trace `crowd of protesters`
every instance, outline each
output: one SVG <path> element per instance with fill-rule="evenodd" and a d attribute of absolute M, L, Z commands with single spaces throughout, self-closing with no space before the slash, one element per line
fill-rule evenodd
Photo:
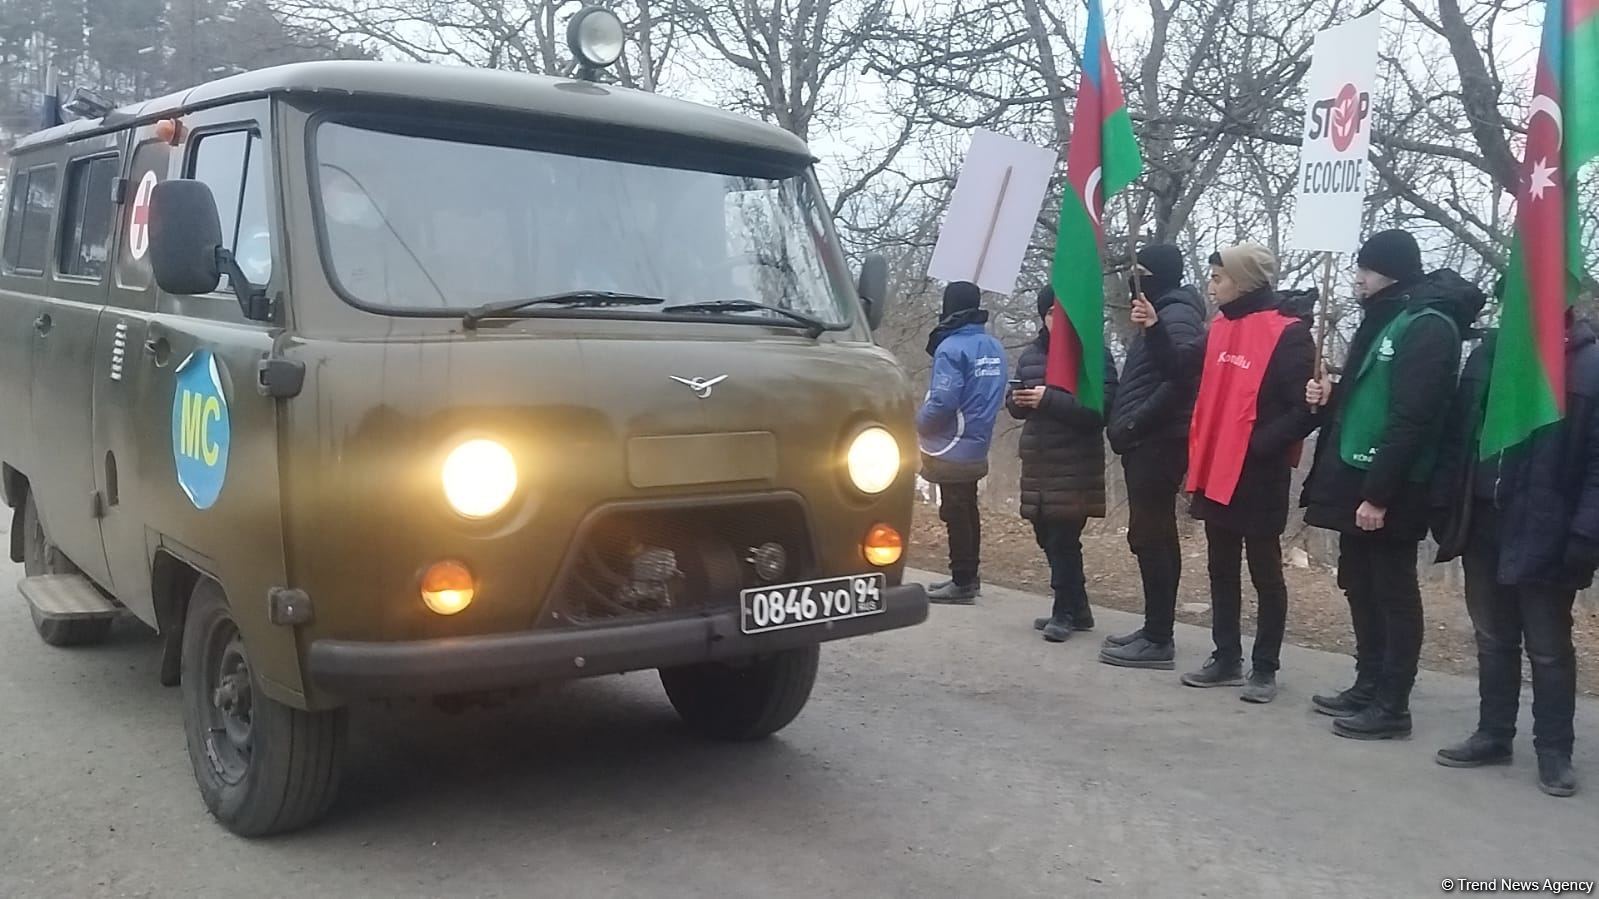
<path fill-rule="evenodd" d="M 1280 545 L 1289 519 L 1293 476 L 1306 438 L 1319 435 L 1299 499 L 1307 524 L 1339 534 L 1338 584 L 1346 594 L 1356 643 L 1354 684 L 1311 700 L 1338 736 L 1372 741 L 1411 735 L 1410 698 L 1425 637 L 1417 555 L 1430 530 L 1440 546 L 1438 561 L 1463 560 L 1466 604 L 1477 636 L 1481 703 L 1477 727 L 1463 742 L 1439 750 L 1436 761 L 1451 768 L 1503 764 L 1511 759 L 1521 687 L 1523 643 L 1532 671 L 1534 736 L 1541 790 L 1553 796 L 1573 796 L 1577 783 L 1571 764 L 1576 685 L 1572 616 L 1576 592 L 1591 585 L 1599 559 L 1599 337 L 1588 323 L 1567 314 L 1568 415 L 1521 445 L 1484 459 L 1478 454 L 1496 335 L 1475 328 L 1487 296 L 1452 270 L 1427 272 L 1413 235 L 1392 229 L 1371 236 L 1358 253 L 1355 287 L 1363 313 L 1335 379 L 1318 353 L 1307 296 L 1277 289 L 1278 262 L 1266 248 L 1247 242 L 1210 255 L 1208 293 L 1216 314 L 1186 280 L 1183 253 L 1170 244 L 1144 247 L 1130 282 L 1133 335 L 1119 372 L 1107 347 L 1103 408 L 1093 408 L 1045 374 L 1053 335 L 1054 294 L 1047 286 L 1037 297 L 1040 330 L 1009 379 L 1002 346 L 988 331 L 977 286 L 952 283 L 927 348 L 934 360 L 931 388 L 918 420 L 924 478 L 938 485 L 949 538 L 950 579 L 929 589 L 933 603 L 973 606 L 980 596 L 981 523 L 976 499 L 1000 411 L 1021 421 L 1019 506 L 1048 562 L 1054 606 L 1033 624 L 1051 644 L 1094 628 L 1080 539 L 1087 520 L 1106 515 L 1105 446 L 1121 457 L 1129 509 L 1127 540 L 1141 574 L 1144 626 L 1103 640 L 1099 661 L 1121 668 L 1174 670 L 1174 621 L 1183 562 L 1177 519 L 1179 494 L 1187 494 L 1189 514 L 1205 525 L 1214 648 L 1203 666 L 1180 677 L 1190 688 L 1240 687 L 1243 701 L 1273 702 L 1290 599 Z M 1244 565 L 1257 598 L 1256 631 L 1247 669 L 1241 642 Z"/>

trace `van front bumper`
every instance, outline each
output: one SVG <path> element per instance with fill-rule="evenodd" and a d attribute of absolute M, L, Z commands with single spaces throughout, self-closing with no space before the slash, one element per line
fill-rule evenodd
<path fill-rule="evenodd" d="M 404 642 L 313 641 L 307 661 L 311 683 L 320 690 L 343 697 L 420 696 L 495 690 L 551 681 L 732 660 L 916 625 L 928 618 L 928 602 L 923 586 L 914 584 L 886 589 L 883 613 L 752 635 L 742 634 L 736 610 L 704 616 L 626 624 Z"/>

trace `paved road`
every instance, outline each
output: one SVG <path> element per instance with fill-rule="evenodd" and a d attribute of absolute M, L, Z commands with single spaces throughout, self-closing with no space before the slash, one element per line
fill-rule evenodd
<path fill-rule="evenodd" d="M 92 651 L 54 651 L 37 641 L 15 590 L 0 590 L 0 897 L 199 896 L 764 896 L 1429 896 L 1444 876 L 1599 878 L 1599 703 L 1580 708 L 1578 764 L 1592 787 L 1573 801 L 1538 794 L 1528 744 L 1510 769 L 1456 772 L 1432 764 L 1432 750 L 1473 723 L 1473 685 L 1459 678 L 1425 676 L 1416 696 L 1418 736 L 1408 743 L 1369 745 L 1335 739 L 1306 708 L 1309 693 L 1345 677 L 1345 659 L 1290 648 L 1281 701 L 1263 709 L 1239 703 L 1234 692 L 1183 689 L 1172 674 L 1116 671 L 1094 663 L 1097 639 L 1047 647 L 1028 628 L 1041 600 L 990 587 L 980 609 L 938 609 L 925 627 L 828 648 L 815 698 L 799 720 L 775 740 L 746 748 L 705 745 L 683 734 L 652 675 L 579 684 L 499 710 L 448 716 L 425 707 L 359 709 L 345 791 L 332 819 L 313 831 L 258 843 L 235 839 L 209 821 L 195 793 L 182 742 L 177 694 L 157 686 L 155 640 L 133 626 Z M 1178 633 L 1184 664 L 1200 661 L 1205 634 L 1188 627 Z M 1128 628 L 1130 616 L 1105 611 L 1100 630 Z"/>

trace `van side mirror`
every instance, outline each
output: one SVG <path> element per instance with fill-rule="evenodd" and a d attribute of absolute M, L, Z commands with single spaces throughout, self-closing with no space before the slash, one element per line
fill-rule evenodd
<path fill-rule="evenodd" d="M 858 279 L 858 293 L 863 304 L 870 327 L 875 330 L 881 326 L 887 302 L 889 272 L 887 259 L 879 254 L 870 254 L 863 261 Z"/>
<path fill-rule="evenodd" d="M 199 295 L 215 292 L 223 275 L 227 275 L 246 318 L 258 321 L 270 321 L 270 304 L 263 289 L 250 283 L 223 241 L 220 219 L 213 194 L 205 183 L 189 179 L 173 179 L 157 184 L 151 193 L 149 216 L 149 249 L 154 277 L 161 290 L 174 295 Z"/>

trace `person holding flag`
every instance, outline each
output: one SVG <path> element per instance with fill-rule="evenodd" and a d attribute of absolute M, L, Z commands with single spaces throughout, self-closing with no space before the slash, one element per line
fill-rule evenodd
<path fill-rule="evenodd" d="M 1067 149 L 1067 185 L 1064 191 L 1049 287 L 1040 293 L 1039 312 L 1045 323 L 1031 360 L 1036 365 L 1038 350 L 1044 355 L 1043 384 L 1019 393 L 1012 410 L 1041 409 L 1047 400 L 1055 411 L 1070 409 L 1069 421 L 1057 414 L 1055 431 L 1062 444 L 1057 453 L 1067 453 L 1066 442 L 1077 447 L 1090 432 L 1101 462 L 1096 481 L 1072 490 L 1071 501 L 1056 508 L 1071 512 L 1070 520 L 1103 513 L 1103 424 L 1115 386 L 1115 367 L 1104 341 L 1104 235 L 1102 220 L 1106 199 L 1129 187 L 1142 173 L 1142 159 L 1123 92 L 1109 51 L 1101 0 L 1089 0 L 1083 61 Z M 1039 540 L 1050 559 L 1057 600 L 1051 617 L 1034 622 L 1049 641 L 1060 642 L 1071 629 L 1082 629 L 1091 618 L 1081 587 L 1081 548 L 1069 525 L 1054 524 L 1039 532 Z M 1050 515 L 1041 505 L 1040 518 L 1067 521 L 1066 514 Z M 1069 451 L 1074 459 L 1088 459 L 1074 449 Z M 1029 473 L 1024 457 L 1024 481 Z M 1040 471 L 1038 456 L 1032 470 Z M 1036 397 L 1040 406 L 1028 407 Z"/>
<path fill-rule="evenodd" d="M 1203 360 L 1207 309 L 1197 289 L 1185 282 L 1183 253 L 1172 244 L 1155 244 L 1138 251 L 1138 277 L 1131 282 L 1132 322 L 1139 330 L 1128 345 L 1118 393 L 1106 426 L 1111 448 L 1122 458 L 1128 509 L 1127 541 L 1138 562 L 1144 597 L 1144 623 L 1136 632 L 1107 637 L 1099 661 L 1118 667 L 1171 670 L 1175 667 L 1174 622 L 1182 565 L 1182 552 L 1177 524 L 1176 501 L 1187 467 L 1187 438 Z"/>
<path fill-rule="evenodd" d="M 1465 576 L 1465 595 L 1478 646 L 1480 707 L 1477 728 L 1464 741 L 1438 751 L 1437 762 L 1448 767 L 1475 767 L 1510 763 L 1521 692 L 1523 642 L 1532 672 L 1534 735 L 1541 789 L 1552 796 L 1572 796 L 1577 790 L 1572 766 L 1576 677 L 1572 614 L 1577 591 L 1591 586 L 1599 559 L 1599 339 L 1590 323 L 1571 317 L 1565 342 L 1566 415 L 1513 449 L 1478 460 L 1497 341 L 1491 333 L 1468 360 L 1451 412 L 1437 484 L 1443 513 L 1433 531 L 1439 544 L 1438 562 L 1462 559 Z"/>
<path fill-rule="evenodd" d="M 1287 525 L 1292 472 L 1298 461 L 1300 441 L 1310 429 L 1310 414 L 1303 402 L 1304 380 L 1314 374 L 1316 348 L 1306 320 L 1283 312 L 1275 286 L 1277 259 L 1263 245 L 1244 243 L 1212 254 L 1209 292 L 1221 310 L 1210 326 L 1189 440 L 1188 492 L 1192 494 L 1191 515 L 1205 523 L 1212 606 L 1214 652 L 1200 670 L 1183 675 L 1181 683 L 1193 687 L 1246 686 L 1241 698 L 1260 705 L 1275 699 L 1288 602 L 1280 540 Z M 1242 668 L 1241 623 L 1242 589 L 1241 562 L 1245 554 L 1258 599 L 1257 630 L 1247 682 Z"/>
<path fill-rule="evenodd" d="M 1463 558 L 1466 599 L 1478 643 L 1480 708 L 1477 728 L 1465 741 L 1438 751 L 1438 763 L 1457 768 L 1509 763 L 1518 714 L 1523 641 L 1531 664 L 1534 729 L 1540 788 L 1550 796 L 1574 796 L 1578 786 L 1572 766 L 1576 677 L 1572 614 L 1576 591 L 1591 585 L 1599 557 L 1599 343 L 1590 324 L 1574 317 L 1571 306 L 1585 277 L 1577 219 L 1579 170 L 1599 157 L 1599 0 L 1548 0 L 1529 120 L 1511 261 L 1500 291 L 1501 327 L 1468 361 L 1451 415 L 1448 448 L 1438 482 L 1448 512 L 1435 530 L 1442 560 Z"/>

